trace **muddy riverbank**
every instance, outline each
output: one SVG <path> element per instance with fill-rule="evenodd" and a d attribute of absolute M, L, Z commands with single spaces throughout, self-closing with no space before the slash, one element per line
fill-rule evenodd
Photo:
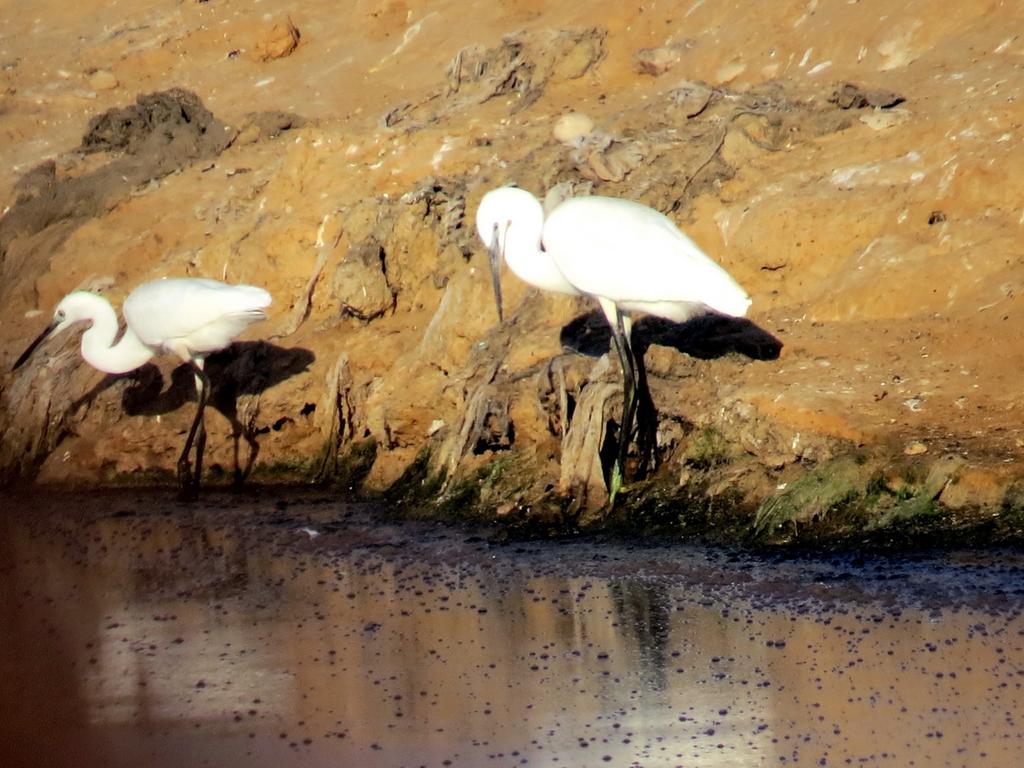
<path fill-rule="evenodd" d="M 141 281 L 186 275 L 260 284 L 274 296 L 270 319 L 208 364 L 217 387 L 209 422 L 208 483 L 216 486 L 253 461 L 253 482 L 330 482 L 366 495 L 429 488 L 439 516 L 472 504 L 480 518 L 573 530 L 621 523 L 607 512 L 607 451 L 620 419 L 619 375 L 591 301 L 543 295 L 508 277 L 506 323 L 498 324 L 473 214 L 487 189 L 514 182 L 541 196 L 553 188 L 635 199 L 664 212 L 737 279 L 754 301 L 745 321 L 705 320 L 682 327 L 638 323 L 653 407 L 656 472 L 624 494 L 623 510 L 639 532 L 673 514 L 681 533 L 737 509 L 736 539 L 824 541 L 932 530 L 972 541 L 1020 541 L 1024 502 L 1021 290 L 1022 109 L 1022 9 L 1013 2 L 833 2 L 732 0 L 629 6 L 607 0 L 550 9 L 529 0 L 362 0 L 339 9 L 335 3 L 186 3 L 146 0 L 129 7 L 15 0 L 0 22 L 0 364 L 6 372 L 64 294 L 79 287 L 99 291 L 117 304 Z M 85 488 L 170 480 L 191 412 L 192 378 L 174 360 L 160 360 L 128 376 L 105 377 L 81 365 L 71 333 L 15 373 L 0 375 L 0 479 Z M 568 137 L 555 129 L 570 112 L 587 115 L 589 130 Z"/>
<path fill-rule="evenodd" d="M 587 537 L 549 541 L 507 541 L 491 528 L 455 528 L 394 518 L 386 509 L 304 493 L 267 491 L 242 497 L 211 494 L 194 506 L 168 502 L 166 493 L 120 492 L 20 497 L 0 515 L 1 760 L 5 766 L 266 765 L 455 766 L 651 766 L 842 765 L 1003 766 L 1020 763 L 1024 750 L 1019 726 L 1024 668 L 1024 558 L 1016 551 L 801 556 Z"/>

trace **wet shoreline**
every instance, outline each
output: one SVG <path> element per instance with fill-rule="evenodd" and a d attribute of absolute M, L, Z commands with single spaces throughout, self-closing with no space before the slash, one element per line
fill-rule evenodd
<path fill-rule="evenodd" d="M 400 520 L 374 505 L 340 503 L 316 493 L 271 490 L 242 497 L 212 494 L 193 507 L 170 502 L 166 492 L 126 491 L 93 494 L 20 496 L 0 518 L 0 579 L 5 689 L 6 765 L 196 765 L 732 765 L 783 764 L 1008 765 L 1024 754 L 1014 715 L 1023 703 L 1024 555 L 1014 550 L 888 554 L 753 553 L 660 542 L 633 544 L 609 537 L 497 542 L 488 530 Z"/>

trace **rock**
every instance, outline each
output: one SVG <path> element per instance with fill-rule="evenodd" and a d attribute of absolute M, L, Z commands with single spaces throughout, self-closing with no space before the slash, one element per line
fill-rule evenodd
<path fill-rule="evenodd" d="M 544 58 L 550 56 L 553 60 L 550 65 L 550 77 L 561 80 L 573 80 L 582 77 L 604 58 L 603 42 L 606 32 L 602 27 L 561 30 L 556 33 L 548 51 L 543 54 Z"/>
<path fill-rule="evenodd" d="M 732 62 L 721 67 L 716 73 L 716 81 L 721 84 L 725 84 L 730 82 L 735 79 L 747 69 L 747 65 L 741 62 Z"/>
<path fill-rule="evenodd" d="M 124 152 L 130 155 L 160 154 L 160 161 L 170 160 L 168 147 L 176 143 L 182 144 L 182 153 L 192 158 L 214 156 L 227 147 L 235 137 L 235 131 L 217 120 L 194 92 L 180 88 L 137 96 L 135 105 L 111 109 L 90 119 L 87 130 L 81 141 L 80 150 L 87 154 L 97 152 Z"/>
<path fill-rule="evenodd" d="M 695 82 L 683 81 L 675 88 L 668 95 L 674 107 L 681 109 L 687 118 L 695 117 L 706 109 L 714 94 L 714 90 L 704 82 Z"/>
<path fill-rule="evenodd" d="M 928 452 L 928 447 L 922 441 L 913 441 L 905 447 L 904 454 L 910 456 L 920 455 Z"/>
<path fill-rule="evenodd" d="M 883 111 L 875 110 L 861 114 L 858 120 L 876 131 L 884 130 L 899 125 L 908 121 L 910 117 L 910 111 L 902 109 L 896 109 Z"/>
<path fill-rule="evenodd" d="M 729 131 L 722 143 L 720 153 L 722 158 L 733 167 L 743 167 L 761 156 L 765 153 L 765 144 L 760 143 L 752 133 L 745 129 Z M 755 130 L 761 126 L 754 123 Z"/>
<path fill-rule="evenodd" d="M 351 247 L 335 273 L 333 295 L 340 300 L 342 314 L 365 320 L 376 318 L 394 306 L 395 296 L 388 282 L 385 270 L 385 256 L 382 244 L 372 239 Z"/>
<path fill-rule="evenodd" d="M 279 20 L 263 32 L 255 43 L 253 54 L 257 61 L 263 62 L 288 56 L 298 47 L 301 37 L 299 29 L 294 25 L 289 16 Z"/>
<path fill-rule="evenodd" d="M 235 141 L 236 145 L 244 145 L 278 137 L 283 132 L 303 127 L 306 123 L 305 119 L 298 115 L 282 111 L 265 111 L 247 115 L 245 121 L 239 129 L 239 133 Z"/>
<path fill-rule="evenodd" d="M 936 460 L 932 465 L 923 483 L 913 485 L 903 490 L 904 495 L 909 491 L 912 495 L 883 511 L 865 527 L 868 531 L 885 529 L 896 523 L 934 516 L 939 512 L 938 503 L 948 487 L 956 482 L 966 462 L 960 455 L 946 455 Z"/>
<path fill-rule="evenodd" d="M 260 138 L 260 131 L 258 127 L 250 124 L 245 126 L 240 129 L 234 143 L 237 146 L 243 146 L 257 143 Z"/>
<path fill-rule="evenodd" d="M 904 102 L 904 97 L 898 93 L 881 90 L 868 90 L 851 83 L 842 83 L 827 100 L 844 110 L 851 109 L 858 109 L 868 107 L 883 109 L 890 108 Z"/>
<path fill-rule="evenodd" d="M 653 48 L 640 49 L 633 55 L 633 63 L 635 71 L 654 76 L 658 76 L 669 70 L 679 62 L 683 51 L 690 46 L 678 44 Z"/>
<path fill-rule="evenodd" d="M 1009 510 L 1014 503 L 1015 490 L 1019 489 L 1019 484 L 1012 479 L 1013 475 L 1004 468 L 975 467 L 966 463 L 957 469 L 955 481 L 947 484 L 943 487 L 939 499 L 944 507 L 956 510 L 967 510 L 981 506 L 991 509 Z"/>
<path fill-rule="evenodd" d="M 585 114 L 577 112 L 570 112 L 560 117 L 556 122 L 553 129 L 554 138 L 563 144 L 569 146 L 578 147 L 594 130 L 593 120 Z"/>
<path fill-rule="evenodd" d="M 115 75 L 108 70 L 99 69 L 88 76 L 88 83 L 91 88 L 96 91 L 111 90 L 119 86 L 119 82 Z"/>
<path fill-rule="evenodd" d="M 517 509 L 517 503 L 513 501 L 509 501 L 501 504 L 495 509 L 495 515 L 500 518 L 508 516 L 511 513 Z"/>
<path fill-rule="evenodd" d="M 627 141 L 600 134 L 594 134 L 583 142 L 582 146 L 572 153 L 572 160 L 582 175 L 591 181 L 622 181 L 628 174 L 642 163 L 647 153 L 647 147 L 639 142 Z"/>

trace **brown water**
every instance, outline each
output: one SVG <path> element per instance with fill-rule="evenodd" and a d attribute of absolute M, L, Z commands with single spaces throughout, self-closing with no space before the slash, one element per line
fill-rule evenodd
<path fill-rule="evenodd" d="M 495 766 L 1020 765 L 1024 757 L 1020 718 L 1024 708 L 1024 557 L 1017 553 L 802 558 L 758 557 L 669 545 L 638 547 L 608 540 L 497 544 L 484 532 L 379 520 L 373 508 L 292 496 L 210 497 L 194 508 L 169 502 L 165 493 L 123 492 L 99 495 L 8 498 L 0 522 L 0 766 Z"/>

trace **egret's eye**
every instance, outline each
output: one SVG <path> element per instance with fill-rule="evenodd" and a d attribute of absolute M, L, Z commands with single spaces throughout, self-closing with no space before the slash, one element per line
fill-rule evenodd
<path fill-rule="evenodd" d="M 59 321 L 63 321 L 66 316 L 65 310 L 57 310 L 55 314 L 55 318 Z"/>

